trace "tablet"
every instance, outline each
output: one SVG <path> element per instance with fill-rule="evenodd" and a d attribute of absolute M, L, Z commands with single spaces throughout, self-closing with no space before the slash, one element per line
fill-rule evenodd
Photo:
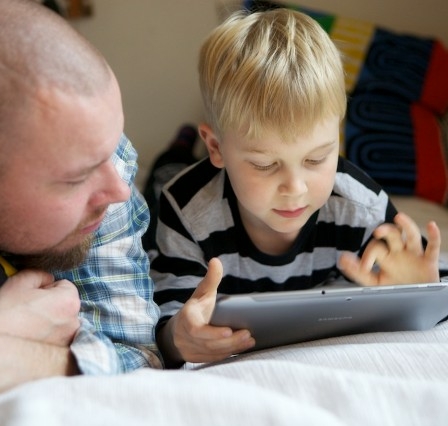
<path fill-rule="evenodd" d="M 256 293 L 233 295 L 218 295 L 211 321 L 212 326 L 229 326 L 234 329 L 248 329 L 257 342 L 251 350 L 256 350 L 283 345 L 337 336 L 373 332 L 413 330 L 425 330 L 433 327 L 448 316 L 448 283 L 427 283 L 425 284 L 371 287 L 323 288 L 308 290 Z"/>

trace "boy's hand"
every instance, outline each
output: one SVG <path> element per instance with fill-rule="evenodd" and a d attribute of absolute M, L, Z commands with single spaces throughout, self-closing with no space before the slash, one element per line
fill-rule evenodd
<path fill-rule="evenodd" d="M 342 254 L 339 262 L 339 266 L 345 275 L 359 284 L 369 286 L 404 284 L 413 284 L 440 281 L 438 263 L 441 241 L 440 231 L 435 222 L 429 222 L 427 226 L 428 244 L 424 251 L 421 241 L 421 236 L 418 226 L 410 217 L 403 213 L 398 213 L 394 219 L 395 224 L 382 224 L 373 233 L 374 238 L 368 245 L 361 259 L 354 255 L 349 253 Z"/>
<path fill-rule="evenodd" d="M 247 330 L 234 331 L 228 327 L 218 327 L 209 325 L 216 301 L 217 289 L 221 281 L 223 272 L 221 262 L 215 258 L 210 260 L 208 272 L 205 277 L 200 283 L 191 297 L 177 314 L 171 318 L 162 330 L 162 347 L 169 351 L 169 357 L 171 361 L 178 362 L 186 361 L 191 362 L 209 362 L 221 360 L 252 347 L 256 343 Z"/>

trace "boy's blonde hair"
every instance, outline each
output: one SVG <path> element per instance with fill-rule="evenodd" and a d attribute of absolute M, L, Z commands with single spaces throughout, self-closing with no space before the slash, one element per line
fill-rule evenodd
<path fill-rule="evenodd" d="M 199 66 L 200 85 L 208 121 L 218 136 L 230 129 L 242 132 L 249 137 L 259 137 L 266 129 L 280 131 L 285 138 L 291 137 L 298 130 L 305 133 L 321 120 L 333 115 L 343 118 L 346 107 L 346 99 L 343 68 L 339 52 L 327 34 L 315 20 L 305 14 L 287 9 L 276 9 L 270 11 L 254 13 L 237 12 L 214 30 L 205 41 L 200 51 Z"/>

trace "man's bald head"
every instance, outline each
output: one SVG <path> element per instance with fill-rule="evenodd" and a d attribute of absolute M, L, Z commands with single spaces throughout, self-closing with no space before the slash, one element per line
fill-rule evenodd
<path fill-rule="evenodd" d="M 102 55 L 87 41 L 74 30 L 63 18 L 41 5 L 29 0 L 1 0 L 0 5 L 0 66 L 2 70 L 1 75 L 5 74 L 11 79 L 25 80 L 30 84 L 47 84 L 54 85 L 63 90 L 72 90 L 87 94 L 96 92 L 101 86 L 106 84 L 109 76 L 109 69 Z"/>
<path fill-rule="evenodd" d="M 47 8 L 30 0 L 1 0 L 0 5 L 0 148 L 5 138 L 14 134 L 14 128 L 20 124 L 20 113 L 26 110 L 39 92 L 50 90 L 60 90 L 69 94 L 85 96 L 93 96 L 105 90 L 111 82 L 112 73 L 104 58 L 90 43 L 81 36 L 62 18 Z"/>

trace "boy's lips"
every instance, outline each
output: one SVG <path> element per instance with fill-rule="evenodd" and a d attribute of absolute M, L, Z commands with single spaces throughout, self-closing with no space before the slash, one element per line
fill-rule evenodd
<path fill-rule="evenodd" d="M 282 210 L 274 209 L 274 212 L 279 215 L 286 218 L 295 218 L 301 216 L 302 214 L 306 209 L 306 207 L 302 207 L 292 210 Z"/>

